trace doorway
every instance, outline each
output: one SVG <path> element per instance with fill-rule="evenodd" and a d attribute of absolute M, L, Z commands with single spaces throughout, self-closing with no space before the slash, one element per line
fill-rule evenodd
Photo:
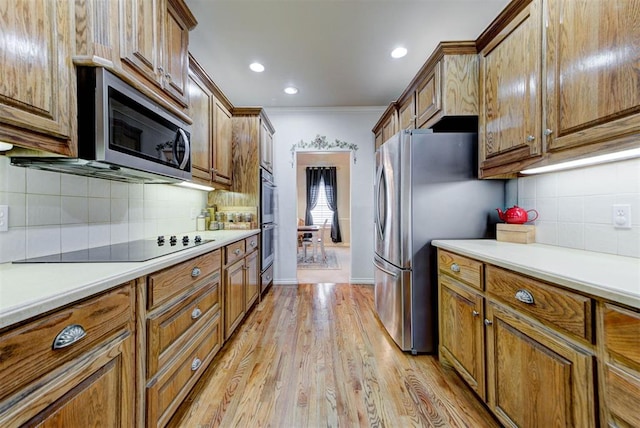
<path fill-rule="evenodd" d="M 297 277 L 298 283 L 349 283 L 351 274 L 351 164 L 351 153 L 347 151 L 334 151 L 310 152 L 300 151 L 296 155 L 297 218 L 304 220 L 306 212 L 306 194 L 307 188 L 306 171 L 307 167 L 335 167 L 337 180 L 337 205 L 338 219 L 341 235 L 341 242 L 333 242 L 331 238 L 330 221 L 323 234 L 323 241 L 327 258 L 326 262 L 320 257 L 313 258 L 311 254 L 312 246 L 306 248 L 300 243 L 297 248 Z M 327 217 L 327 208 L 323 193 L 319 198 L 320 202 L 314 211 L 314 223 L 321 227 Z M 319 193 L 325 192 L 322 185 Z"/>

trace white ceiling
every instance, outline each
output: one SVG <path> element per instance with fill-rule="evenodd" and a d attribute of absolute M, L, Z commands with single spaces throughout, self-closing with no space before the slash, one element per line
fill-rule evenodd
<path fill-rule="evenodd" d="M 190 50 L 233 104 L 237 106 L 291 107 L 383 106 L 396 100 L 441 40 L 475 40 L 507 4 L 510 0 L 185 0 L 199 23 L 190 34 Z M 410 51 L 403 59 L 392 59 L 389 52 L 400 44 Z M 263 73 L 254 73 L 247 67 L 256 60 L 267 68 Z M 300 88 L 297 95 L 287 95 L 282 91 L 288 84 Z"/>

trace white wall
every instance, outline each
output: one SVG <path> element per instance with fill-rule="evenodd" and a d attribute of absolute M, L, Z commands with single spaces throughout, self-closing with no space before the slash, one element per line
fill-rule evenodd
<path fill-rule="evenodd" d="M 357 162 L 351 164 L 351 250 L 352 254 L 351 269 L 351 283 L 373 283 L 373 187 L 374 165 L 374 142 L 371 130 L 385 109 L 379 108 L 267 109 L 267 113 L 276 130 L 274 137 L 274 173 L 277 190 L 278 207 L 276 214 L 276 221 L 278 225 L 274 272 L 274 282 L 281 284 L 296 284 L 296 226 L 297 222 L 296 155 L 292 160 L 291 147 L 302 140 L 308 142 L 314 139 L 317 135 L 326 136 L 328 141 L 332 142 L 336 139 L 359 145 L 356 154 Z"/>
<path fill-rule="evenodd" d="M 560 172 L 527 177 L 518 179 L 518 205 L 528 209 L 535 208 L 539 213 L 539 218 L 536 222 L 536 242 L 552 245 L 640 258 L 640 158 L 625 161 Z M 615 229 L 612 223 L 612 204 L 631 204 L 632 229 Z"/>
<path fill-rule="evenodd" d="M 195 230 L 195 220 L 191 218 L 191 211 L 206 207 L 207 192 L 160 184 L 131 184 L 11 166 L 8 158 L 0 155 L 0 205 L 9 205 L 9 232 L 0 232 L 0 263 L 26 258 L 77 250 L 169 234 L 177 234 Z"/>

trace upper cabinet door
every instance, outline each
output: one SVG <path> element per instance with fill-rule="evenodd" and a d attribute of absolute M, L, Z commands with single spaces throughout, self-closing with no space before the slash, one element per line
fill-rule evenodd
<path fill-rule="evenodd" d="M 485 173 L 492 168 L 516 163 L 540 155 L 542 150 L 540 134 L 541 122 L 541 93 L 540 89 L 541 71 L 541 1 L 534 0 L 511 21 L 480 53 L 480 82 L 481 86 L 480 115 L 480 169 Z"/>
<path fill-rule="evenodd" d="M 2 75 L 0 82 L 0 139 L 22 146 L 70 156 L 77 155 L 74 133 L 76 108 L 75 99 L 76 85 L 71 57 L 71 17 L 69 8 L 70 2 L 43 0 L 13 0 L 0 2 L 0 26 L 2 33 L 2 42 L 0 46 L 0 60 Z M 28 134 L 33 130 L 37 134 Z"/>
<path fill-rule="evenodd" d="M 635 139 L 637 145 L 640 128 L 640 25 L 640 0 L 602 0 L 596 1 L 548 0 L 546 43 L 547 93 L 545 134 L 547 138 L 547 150 L 551 152 L 575 146 L 582 146 L 605 141 L 612 143 Z"/>
<path fill-rule="evenodd" d="M 163 74 L 161 78 L 165 90 L 179 101 L 186 102 L 186 90 L 188 71 L 188 53 L 189 31 L 192 26 L 188 25 L 182 17 L 176 5 L 170 0 L 169 0 L 166 9 L 163 42 Z"/>
<path fill-rule="evenodd" d="M 232 168 L 233 164 L 232 149 L 232 116 L 229 111 L 220 101 L 216 100 L 214 109 L 215 113 L 215 127 L 214 156 L 213 160 L 214 166 L 212 180 L 220 184 L 227 185 L 231 185 L 232 179 Z"/>
<path fill-rule="evenodd" d="M 130 65 L 144 76 L 153 81 L 157 81 L 159 60 L 157 47 L 159 42 L 158 13 L 158 0 L 121 0 L 123 24 L 121 30 L 121 53 L 123 61 Z"/>
<path fill-rule="evenodd" d="M 214 112 L 215 98 L 210 88 L 207 76 L 198 64 L 194 59 L 191 64 L 191 71 L 189 74 L 189 114 L 193 120 L 191 131 L 191 142 L 192 176 L 210 183 L 212 171 L 212 145 L 214 140 L 213 133 Z"/>

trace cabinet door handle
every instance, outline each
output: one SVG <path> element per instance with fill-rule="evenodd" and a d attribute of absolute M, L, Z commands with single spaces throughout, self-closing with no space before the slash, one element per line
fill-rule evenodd
<path fill-rule="evenodd" d="M 551 135 L 553 132 L 553 130 L 547 128 L 544 132 L 544 135 L 547 136 Z"/>
<path fill-rule="evenodd" d="M 456 263 L 452 263 L 450 267 L 451 271 L 456 272 L 456 273 L 460 272 L 460 266 Z"/>
<path fill-rule="evenodd" d="M 493 323 L 494 322 L 488 319 L 486 319 L 485 318 L 484 323 L 487 326 L 491 326 Z"/>
<path fill-rule="evenodd" d="M 479 316 L 479 312 L 475 310 L 473 310 L 472 313 L 473 317 L 475 317 Z"/>
<path fill-rule="evenodd" d="M 196 320 L 202 315 L 202 311 L 197 307 L 192 311 L 191 318 L 194 320 Z"/>
<path fill-rule="evenodd" d="M 64 348 L 74 344 L 86 336 L 86 332 L 84 328 L 80 325 L 76 324 L 72 324 L 64 328 L 55 338 L 52 346 L 53 350 Z"/>
<path fill-rule="evenodd" d="M 531 135 L 528 135 L 526 139 L 527 142 L 530 143 L 534 141 L 535 140 L 535 136 Z"/>
<path fill-rule="evenodd" d="M 198 277 L 201 273 L 201 272 L 200 268 L 196 267 L 194 267 L 191 273 L 191 276 L 195 278 L 196 277 Z"/>
<path fill-rule="evenodd" d="M 193 361 L 191 365 L 191 370 L 194 371 L 198 370 L 202 364 L 202 362 L 200 359 L 196 357 Z"/>
<path fill-rule="evenodd" d="M 160 65 L 157 69 L 160 74 L 164 74 L 164 68 L 161 66 Z"/>
<path fill-rule="evenodd" d="M 237 249 L 234 251 L 235 255 L 240 255 L 241 251 L 240 249 Z"/>
<path fill-rule="evenodd" d="M 170 82 L 172 79 L 171 75 L 168 73 L 166 73 L 165 76 L 166 79 Z"/>
<path fill-rule="evenodd" d="M 267 275 L 266 280 L 269 281 L 271 280 L 271 276 L 269 275 Z"/>
<path fill-rule="evenodd" d="M 515 298 L 519 301 L 526 304 L 534 304 L 534 298 L 532 294 L 532 293 L 527 290 L 523 289 L 519 289 L 515 294 Z"/>

